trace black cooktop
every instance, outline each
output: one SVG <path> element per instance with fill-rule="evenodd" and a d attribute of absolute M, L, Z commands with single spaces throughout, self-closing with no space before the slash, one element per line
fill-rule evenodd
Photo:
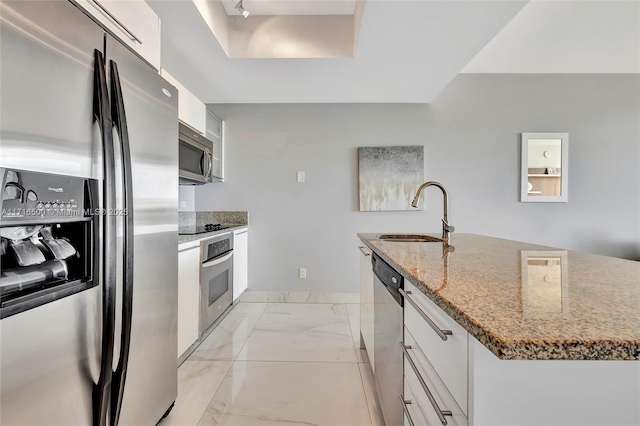
<path fill-rule="evenodd" d="M 192 235 L 217 231 L 222 230 L 229 228 L 229 226 L 218 224 L 208 224 L 204 225 L 192 225 L 194 226 L 188 225 L 179 227 L 179 235 Z"/>

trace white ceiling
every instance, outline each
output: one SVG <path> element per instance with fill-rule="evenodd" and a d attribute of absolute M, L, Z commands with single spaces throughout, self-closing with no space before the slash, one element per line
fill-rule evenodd
<path fill-rule="evenodd" d="M 366 3 L 355 58 L 311 59 L 229 59 L 207 26 L 191 0 L 146 0 L 162 19 L 162 65 L 205 103 L 355 103 L 360 102 L 429 103 L 457 73 L 640 73 L 640 2 L 636 1 L 525 1 L 436 1 L 370 0 Z M 352 14 L 356 0 L 245 0 L 244 6 L 254 15 L 303 14 Z M 232 4 L 225 0 L 225 9 L 234 13 Z"/>
<path fill-rule="evenodd" d="M 640 73 L 640 1 L 531 1 L 461 72 L 470 73 Z"/>
<path fill-rule="evenodd" d="M 227 57 L 192 2 L 188 0 L 146 0 L 162 20 L 162 66 L 205 103 L 429 103 L 443 88 L 525 5 L 527 1 L 401 1 L 382 1 L 370 0 L 366 3 L 355 58 L 309 59 L 236 59 Z"/>
<path fill-rule="evenodd" d="M 354 15 L 356 0 L 243 0 L 243 7 L 250 12 L 251 15 Z M 235 7 L 237 0 L 221 0 L 228 15 L 240 15 Z"/>

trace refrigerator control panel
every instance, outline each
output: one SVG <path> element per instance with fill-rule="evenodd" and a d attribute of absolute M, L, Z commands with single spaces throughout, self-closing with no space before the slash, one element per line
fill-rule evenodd
<path fill-rule="evenodd" d="M 29 171 L 10 169 L 0 169 L 2 181 L 2 194 L 1 217 L 3 224 L 9 224 L 27 222 L 65 222 L 81 220 L 94 214 L 85 200 L 88 199 L 89 179 L 69 176 L 46 174 Z"/>

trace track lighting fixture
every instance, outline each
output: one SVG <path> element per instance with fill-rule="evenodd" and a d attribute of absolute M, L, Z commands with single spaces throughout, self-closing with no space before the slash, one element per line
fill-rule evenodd
<path fill-rule="evenodd" d="M 243 6 L 243 0 L 239 0 L 236 4 L 235 2 L 235 9 L 236 9 L 246 18 L 249 16 L 250 12 L 246 10 Z"/>

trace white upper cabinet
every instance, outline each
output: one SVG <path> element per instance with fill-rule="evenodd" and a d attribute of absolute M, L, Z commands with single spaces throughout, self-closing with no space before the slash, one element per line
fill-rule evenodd
<path fill-rule="evenodd" d="M 162 61 L 160 60 L 161 52 L 160 21 L 158 17 L 144 0 L 77 0 L 78 4 L 119 38 L 158 70 Z"/>
<path fill-rule="evenodd" d="M 176 87 L 179 93 L 178 98 L 178 115 L 180 120 L 205 136 L 207 116 L 207 110 L 205 104 L 189 91 L 183 85 L 164 69 L 161 69 L 161 76 Z"/>
<path fill-rule="evenodd" d="M 212 157 L 212 168 L 211 173 L 213 177 L 222 180 L 224 179 L 224 122 L 212 112 L 207 109 L 206 114 L 206 128 L 205 137 L 213 142 Z"/>

